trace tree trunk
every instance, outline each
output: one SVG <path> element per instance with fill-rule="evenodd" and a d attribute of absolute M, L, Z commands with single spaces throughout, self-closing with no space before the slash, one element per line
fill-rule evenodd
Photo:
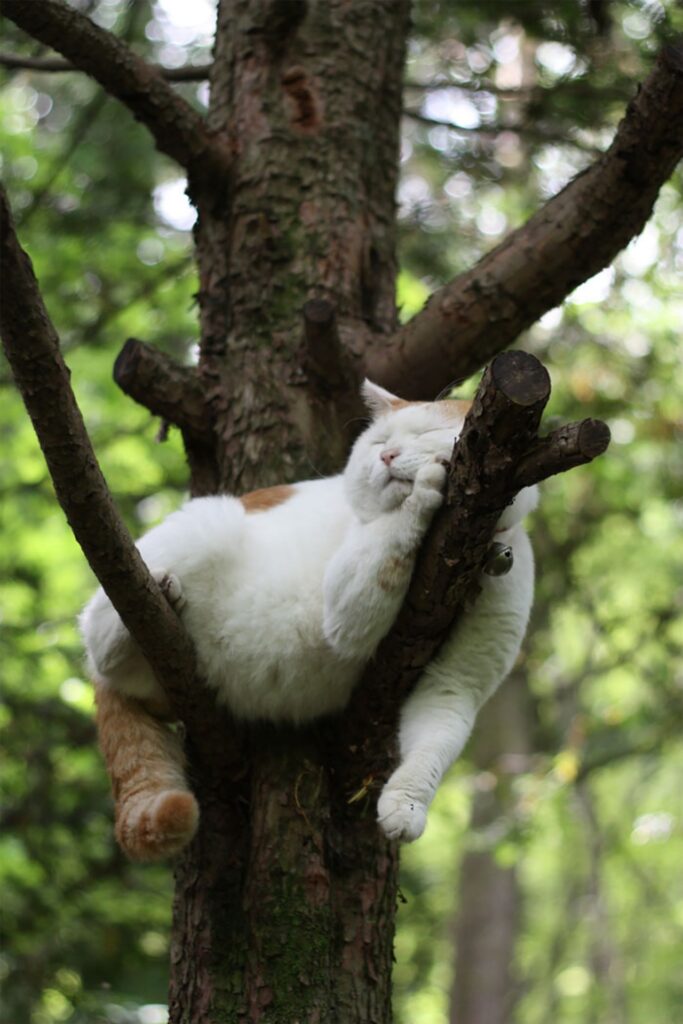
<path fill-rule="evenodd" d="M 234 164 L 224 193 L 200 202 L 196 238 L 200 278 L 201 345 L 200 374 L 216 422 L 217 450 L 187 440 L 195 494 L 215 489 L 237 492 L 339 470 L 347 454 L 350 434 L 346 421 L 358 413 L 355 382 L 335 343 L 336 331 L 358 351 L 368 333 L 392 332 L 396 323 L 394 203 L 403 58 L 409 17 L 406 2 L 317 3 L 223 0 L 219 9 L 208 127 L 233 138 Z M 190 750 L 193 777 L 202 812 L 200 833 L 177 867 L 170 1003 L 171 1022 L 385 1022 L 391 1019 L 390 986 L 397 857 L 375 826 L 374 798 L 351 803 L 335 789 L 334 759 L 322 729 L 303 731 L 258 727 L 242 730 L 217 713 Z M 327 307 L 306 306 L 310 330 L 305 331 L 304 304 L 324 298 L 336 312 L 336 320 L 316 315 Z"/>
<path fill-rule="evenodd" d="M 460 870 L 458 919 L 456 929 L 456 969 L 450 1009 L 450 1024 L 511 1024 L 518 991 L 513 972 L 513 958 L 520 920 L 521 894 L 515 866 L 502 866 L 496 860 L 494 846 L 499 827 L 512 812 L 513 795 L 510 790 L 510 779 L 527 768 L 532 748 L 532 709 L 525 677 L 520 670 L 511 676 L 482 711 L 471 743 L 471 757 L 480 774 L 480 784 L 475 793 L 471 816 L 470 846 L 464 856 Z"/>

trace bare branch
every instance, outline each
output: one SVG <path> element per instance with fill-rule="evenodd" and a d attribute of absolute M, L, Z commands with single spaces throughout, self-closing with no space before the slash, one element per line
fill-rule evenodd
<path fill-rule="evenodd" d="M 437 515 L 420 552 L 407 596 L 397 619 L 354 692 L 337 739 L 347 754 L 347 777 L 339 779 L 343 792 L 354 791 L 363 777 L 381 778 L 386 768 L 386 752 L 394 737 L 401 703 L 479 589 L 478 581 L 501 513 L 521 487 L 577 465 L 579 448 L 584 462 L 606 449 L 609 433 L 605 425 L 593 420 L 563 428 L 541 441 L 536 435 L 542 412 L 550 394 L 549 375 L 536 358 L 518 350 L 498 354 L 486 370 L 452 456 L 446 502 Z M 558 439 L 565 436 L 569 439 L 564 446 Z"/>
<path fill-rule="evenodd" d="M 193 686 L 195 667 L 193 647 L 189 637 L 144 564 L 117 511 L 100 470 L 70 385 L 68 370 L 60 354 L 58 337 L 45 309 L 29 259 L 18 243 L 4 191 L 0 189 L 0 249 L 3 271 L 0 283 L 0 329 L 5 350 L 17 385 L 32 420 L 60 502 L 75 535 L 95 573 L 177 709 L 185 720 L 200 687 Z"/>
<path fill-rule="evenodd" d="M 61 58 L 39 57 L 34 57 L 5 52 L 0 52 L 0 65 L 9 69 L 19 69 L 31 70 L 44 73 L 61 73 L 81 71 L 75 64 Z M 152 65 L 167 82 L 188 82 L 203 81 L 208 79 L 212 64 L 201 65 L 188 65 L 176 68 L 167 68 L 160 65 Z"/>
<path fill-rule="evenodd" d="M 506 99 L 519 99 L 526 100 L 561 95 L 596 98 L 626 102 L 629 96 L 622 87 L 616 86 L 612 88 L 597 86 L 584 79 L 564 79 L 551 86 L 536 82 L 531 84 L 512 87 L 504 87 L 498 86 L 486 79 L 471 79 L 464 81 L 457 81 L 437 78 L 428 82 L 408 81 L 404 82 L 404 88 L 424 93 L 451 90 L 480 93 L 488 93 Z"/>
<path fill-rule="evenodd" d="M 521 124 L 487 124 L 471 127 L 462 126 L 447 120 L 433 118 L 413 109 L 404 108 L 403 116 L 427 126 L 444 127 L 454 132 L 494 139 L 502 133 L 509 133 L 527 138 L 542 143 L 552 143 L 570 146 L 593 155 L 600 152 L 599 147 L 587 144 L 570 135 L 563 135 L 558 132 L 549 132 L 536 127 L 531 123 L 527 125 Z"/>
<path fill-rule="evenodd" d="M 447 379 L 467 376 L 497 352 L 508 346 L 521 332 L 583 282 L 605 267 L 646 224 L 660 189 L 683 154 L 683 41 L 662 50 L 654 69 L 626 111 L 608 151 L 469 271 L 435 292 L 424 308 L 391 339 L 368 353 L 365 370 L 372 379 L 408 398 L 432 398 Z"/>
<path fill-rule="evenodd" d="M 229 171 L 231 160 L 230 147 L 226 142 L 210 134 L 202 116 L 180 96 L 175 93 L 159 69 L 140 58 L 113 34 L 96 25 L 77 10 L 56 0 L 2 0 L 2 13 L 30 35 L 60 52 L 71 62 L 96 80 L 110 94 L 126 105 L 137 119 L 149 129 L 159 150 L 172 157 L 187 170 L 190 191 L 200 189 L 216 179 L 222 180 Z"/>
<path fill-rule="evenodd" d="M 210 411 L 204 399 L 204 392 L 196 372 L 193 368 L 179 366 L 163 353 L 151 346 L 130 337 L 126 342 L 115 362 L 113 375 L 115 381 L 124 392 L 151 412 L 187 432 L 197 439 L 210 442 L 214 439 Z"/>

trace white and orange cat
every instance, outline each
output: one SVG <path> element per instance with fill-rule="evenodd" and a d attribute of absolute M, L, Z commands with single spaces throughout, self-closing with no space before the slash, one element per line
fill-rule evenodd
<path fill-rule="evenodd" d="M 138 541 L 141 554 L 179 614 L 195 644 L 201 675 L 237 718 L 299 723 L 342 710 L 359 676 L 393 623 L 407 590 L 416 553 L 436 509 L 442 502 L 445 468 L 469 405 L 463 401 L 406 402 L 367 381 L 363 392 L 373 420 L 357 440 L 342 475 L 259 491 L 243 497 L 218 496 L 193 499 Z M 427 810 L 445 770 L 460 755 L 480 707 L 506 676 L 517 656 L 527 623 L 533 594 L 533 556 L 520 520 L 536 505 L 536 488 L 527 488 L 504 512 L 499 523 L 500 539 L 513 548 L 514 564 L 507 576 L 482 576 L 482 592 L 424 673 L 401 711 L 400 763 L 380 794 L 377 818 L 388 838 L 414 841 L 424 831 Z M 181 849 L 197 830 L 198 810 L 186 778 L 179 740 L 162 720 L 167 705 L 162 691 L 104 592 L 100 589 L 83 611 L 80 622 L 97 691 L 99 735 L 116 797 L 117 835 L 123 848 L 135 859 L 165 857 Z"/>

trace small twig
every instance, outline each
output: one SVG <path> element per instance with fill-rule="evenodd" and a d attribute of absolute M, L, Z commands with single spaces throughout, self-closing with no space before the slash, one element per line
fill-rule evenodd
<path fill-rule="evenodd" d="M 556 132 L 548 132 L 536 127 L 532 124 L 527 125 L 513 124 L 493 124 L 474 126 L 465 126 L 443 119 L 434 118 L 412 109 L 405 108 L 402 115 L 427 126 L 444 127 L 456 133 L 470 134 L 495 139 L 503 133 L 509 133 L 524 137 L 542 143 L 550 143 L 568 145 L 594 156 L 602 153 L 600 147 L 584 143 L 574 137 Z"/>
<path fill-rule="evenodd" d="M 64 58 L 33 57 L 4 52 L 0 52 L 0 65 L 10 69 L 25 69 L 39 72 L 52 73 L 79 72 L 83 70 Z M 187 82 L 202 81 L 208 79 L 211 70 L 212 64 L 190 65 L 177 68 L 168 68 L 154 64 L 155 68 L 167 82 Z"/>

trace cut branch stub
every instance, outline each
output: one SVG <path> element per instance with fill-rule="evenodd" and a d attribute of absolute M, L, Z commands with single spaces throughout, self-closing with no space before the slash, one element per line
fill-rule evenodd
<path fill-rule="evenodd" d="M 305 347 L 304 361 L 306 370 L 327 388 L 337 388 L 346 383 L 348 376 L 344 366 L 344 353 L 339 336 L 335 311 L 332 305 L 325 299 L 313 299 L 306 302 L 303 307 Z"/>
<path fill-rule="evenodd" d="M 594 419 L 586 419 L 576 423 L 566 424 L 545 437 L 539 439 L 518 464 L 515 475 L 515 485 L 520 489 L 524 487 L 570 468 L 589 462 L 607 449 L 610 439 L 610 429 L 604 422 Z"/>
<path fill-rule="evenodd" d="M 345 767 L 338 780 L 343 797 L 358 789 L 360 780 L 369 776 L 381 781 L 388 769 L 388 756 L 396 731 L 401 703 L 453 628 L 468 603 L 477 598 L 479 579 L 501 513 L 521 488 L 585 462 L 606 449 L 610 430 L 597 419 L 566 425 L 542 440 L 536 436 L 541 416 L 550 394 L 550 381 L 546 370 L 533 355 L 515 351 L 499 354 L 486 370 L 451 457 L 446 498 L 419 552 L 410 588 L 398 617 L 355 690 L 336 739 L 342 746 Z"/>
<path fill-rule="evenodd" d="M 210 410 L 204 398 L 204 391 L 194 369 L 180 366 L 156 348 L 134 338 L 128 338 L 115 362 L 113 372 L 114 380 L 125 393 L 154 414 L 175 425 L 194 438 L 206 442 L 213 442 L 213 430 Z"/>

